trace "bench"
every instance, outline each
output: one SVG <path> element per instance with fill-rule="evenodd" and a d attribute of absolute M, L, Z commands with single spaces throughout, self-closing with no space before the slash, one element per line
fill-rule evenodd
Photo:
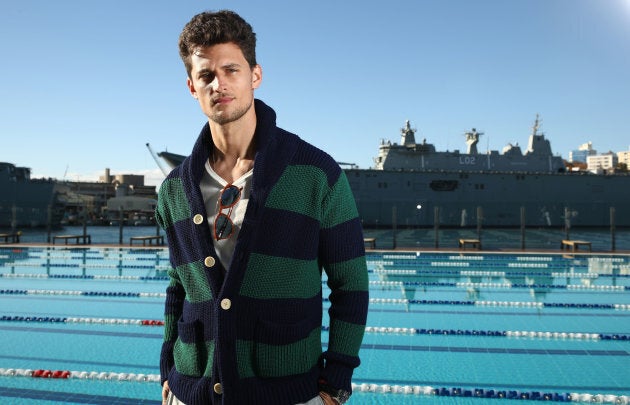
<path fill-rule="evenodd" d="M 368 246 L 365 246 L 370 249 L 375 249 L 376 247 L 376 238 L 364 238 L 364 244 Z"/>
<path fill-rule="evenodd" d="M 459 247 L 460 249 L 464 249 L 467 247 L 465 246 L 470 246 L 472 248 L 476 248 L 477 250 L 481 250 L 481 241 L 478 239 L 459 239 Z"/>
<path fill-rule="evenodd" d="M 20 238 L 21 232 L 16 232 L 18 233 L 1 233 L 0 235 L 0 239 L 4 239 L 4 243 L 18 243 L 20 242 Z"/>
<path fill-rule="evenodd" d="M 155 241 L 157 246 L 158 245 L 164 245 L 164 236 L 160 235 L 155 235 L 153 236 L 136 236 L 130 237 L 130 246 L 132 245 L 134 241 L 142 241 L 143 246 L 145 246 L 148 241 L 149 245 L 153 245 L 153 241 Z"/>
<path fill-rule="evenodd" d="M 568 249 L 566 250 L 571 249 L 572 252 L 575 252 L 581 246 L 587 246 L 589 252 L 593 250 L 592 249 L 591 242 L 587 241 L 579 240 L 562 240 L 561 245 L 561 250 Z"/>
<path fill-rule="evenodd" d="M 68 241 L 73 239 L 75 240 L 75 244 L 79 244 L 79 240 L 81 240 L 81 244 L 91 244 L 91 236 L 86 234 L 81 234 L 83 235 L 57 235 L 53 236 L 53 245 L 54 245 L 57 239 L 62 240 L 64 240 L 66 245 L 68 245 Z"/>

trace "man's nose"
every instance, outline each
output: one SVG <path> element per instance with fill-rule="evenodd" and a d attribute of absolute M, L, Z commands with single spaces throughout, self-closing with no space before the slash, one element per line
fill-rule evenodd
<path fill-rule="evenodd" d="M 215 76 L 213 80 L 210 84 L 212 91 L 217 91 L 219 88 L 219 80 L 218 76 Z"/>

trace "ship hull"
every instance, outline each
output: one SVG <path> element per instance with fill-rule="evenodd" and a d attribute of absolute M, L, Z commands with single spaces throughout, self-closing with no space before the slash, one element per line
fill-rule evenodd
<path fill-rule="evenodd" d="M 364 227 L 424 227 L 437 225 L 447 227 L 517 227 L 522 225 L 530 227 L 562 227 L 566 225 L 580 227 L 623 226 L 630 226 L 630 175 L 609 175 L 554 173 L 433 171 L 412 171 L 357 169 L 345 169 Z"/>
<path fill-rule="evenodd" d="M 33 180 L 26 182 L 14 181 L 4 178 L 0 180 L 0 227 L 9 227 L 13 228 L 26 227 L 38 227 L 47 226 L 50 221 L 52 226 L 59 226 L 59 219 L 52 215 L 54 200 L 54 182 L 45 180 L 39 181 Z"/>

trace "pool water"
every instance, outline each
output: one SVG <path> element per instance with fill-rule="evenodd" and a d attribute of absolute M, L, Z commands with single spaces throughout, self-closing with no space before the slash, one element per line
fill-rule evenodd
<path fill-rule="evenodd" d="M 492 404 L 500 400 L 518 400 L 523 404 L 539 400 L 622 403 L 630 403 L 630 257 L 618 255 L 563 255 L 410 252 L 369 253 L 370 308 L 361 355 L 362 363 L 353 376 L 354 392 L 350 404 Z M 161 344 L 164 292 L 167 284 L 168 252 L 163 248 L 0 248 L 0 399 L 10 404 L 84 403 L 107 404 L 160 404 L 158 361 Z M 323 337 L 327 341 L 326 315 Z M 322 310 L 327 311 L 329 303 L 325 299 Z M 324 296 L 329 292 L 323 282 Z"/>

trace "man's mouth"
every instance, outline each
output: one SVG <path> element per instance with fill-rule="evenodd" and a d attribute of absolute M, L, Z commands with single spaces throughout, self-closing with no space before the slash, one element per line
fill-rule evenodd
<path fill-rule="evenodd" d="M 212 99 L 212 103 L 215 105 L 220 104 L 226 104 L 232 101 L 233 99 L 232 97 L 228 96 L 220 96 L 222 97 L 217 97 Z"/>

